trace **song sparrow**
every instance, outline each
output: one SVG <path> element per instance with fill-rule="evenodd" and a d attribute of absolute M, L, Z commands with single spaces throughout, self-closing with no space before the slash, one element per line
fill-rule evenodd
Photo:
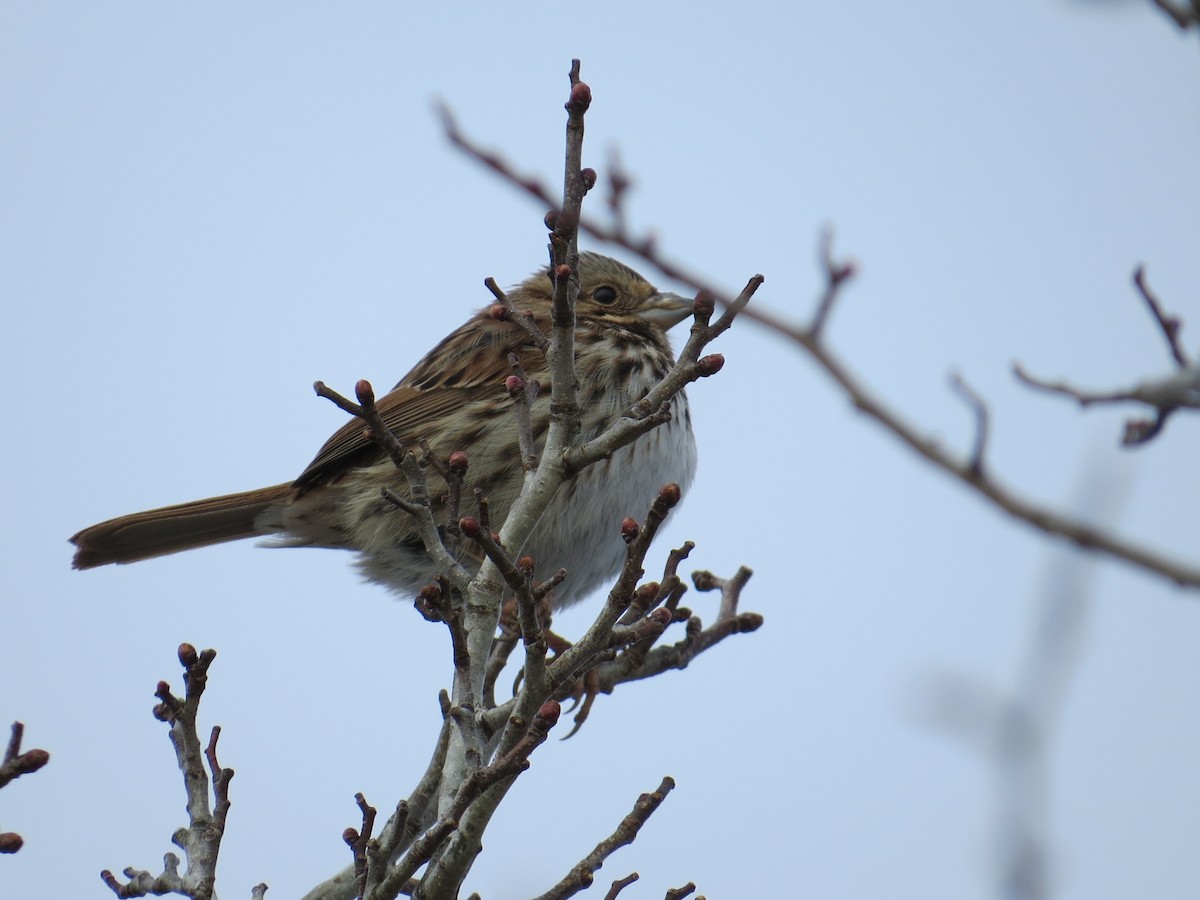
<path fill-rule="evenodd" d="M 362 423 L 354 419 L 333 435 L 295 482 L 123 516 L 84 529 L 71 538 L 78 548 L 72 565 L 78 569 L 140 560 L 245 537 L 275 535 L 272 546 L 311 546 L 357 550 L 364 577 L 411 597 L 437 574 L 409 516 L 379 496 L 383 485 L 410 497 L 407 481 L 377 445 L 364 437 Z M 527 374 L 545 388 L 531 406 L 534 437 L 540 449 L 549 423 L 549 379 L 544 355 L 520 326 L 482 310 L 437 345 L 377 405 L 384 420 L 402 443 L 415 448 L 423 438 L 440 459 L 460 449 L 468 456 L 467 488 L 478 486 L 488 498 L 494 525 L 503 521 L 520 488 L 523 475 L 515 415 L 503 382 L 511 372 L 508 354 L 516 353 Z M 521 552 L 532 557 L 543 578 L 564 567 L 569 576 L 555 594 L 560 607 L 577 601 L 619 570 L 625 553 L 619 527 L 624 516 L 643 512 L 663 484 L 676 481 L 685 490 L 694 475 L 696 452 L 687 400 L 682 391 L 671 401 L 672 419 L 578 476 L 562 488 Z M 580 256 L 575 349 L 584 440 L 594 437 L 624 413 L 664 376 L 674 361 L 665 331 L 687 317 L 692 302 L 656 289 L 632 269 L 611 258 L 587 252 Z M 549 333 L 553 281 L 545 269 L 509 293 L 516 308 L 531 312 L 542 331 Z M 429 485 L 440 523 L 445 484 L 429 466 Z"/>

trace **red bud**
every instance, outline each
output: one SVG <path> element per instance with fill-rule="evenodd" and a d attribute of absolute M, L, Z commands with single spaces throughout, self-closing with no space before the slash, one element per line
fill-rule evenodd
<path fill-rule="evenodd" d="M 585 191 L 590 191 L 596 184 L 598 176 L 594 169 L 589 167 L 581 170 L 581 176 Z"/>
<path fill-rule="evenodd" d="M 188 667 L 194 665 L 198 660 L 198 653 L 194 646 L 185 642 L 180 644 L 177 650 L 177 655 L 180 662 L 183 666 Z M 165 682 L 160 682 L 160 685 L 165 685 Z"/>
<path fill-rule="evenodd" d="M 565 108 L 572 112 L 584 112 L 589 108 L 592 98 L 590 87 L 584 82 L 578 82 L 571 88 L 570 98 Z"/>
<path fill-rule="evenodd" d="M 620 531 L 622 537 L 625 542 L 629 543 L 636 539 L 640 531 L 640 526 L 638 522 L 631 517 L 627 516 L 622 520 Z"/>
<path fill-rule="evenodd" d="M 512 395 L 518 394 L 524 391 L 525 387 L 525 382 L 518 375 L 509 375 L 505 381 L 506 390 Z"/>
<path fill-rule="evenodd" d="M 36 748 L 25 752 L 16 757 L 16 766 L 21 773 L 31 773 L 36 771 L 44 766 L 49 762 L 50 754 L 44 749 Z"/>
<path fill-rule="evenodd" d="M 700 377 L 708 377 L 715 374 L 721 370 L 725 362 L 724 356 L 719 353 L 714 353 L 701 358 L 697 362 L 697 366 L 699 371 Z"/>
<path fill-rule="evenodd" d="M 460 475 L 465 474 L 468 468 L 468 455 L 464 452 L 459 450 L 451 453 L 448 462 L 449 469 L 456 474 Z"/>
<path fill-rule="evenodd" d="M 704 316 L 705 315 L 711 316 L 715 309 L 715 299 L 710 291 L 702 290 L 697 293 L 693 303 L 693 313 Z"/>
<path fill-rule="evenodd" d="M 681 498 L 681 490 L 678 484 L 674 483 L 670 483 L 661 488 L 658 497 L 659 500 L 670 509 L 677 505 Z"/>
<path fill-rule="evenodd" d="M 562 280 L 569 279 L 572 273 L 571 267 L 565 264 L 560 264 L 555 269 L 555 276 L 557 280 Z"/>
<path fill-rule="evenodd" d="M 547 700 L 539 709 L 536 715 L 536 719 L 543 719 L 547 724 L 546 728 L 556 723 L 561 713 L 561 706 L 556 700 Z"/>
<path fill-rule="evenodd" d="M 635 598 L 643 607 L 653 601 L 660 588 L 659 583 L 652 581 L 644 584 L 638 587 L 635 593 Z"/>
<path fill-rule="evenodd" d="M 373 388 L 370 382 L 365 379 L 360 379 L 355 386 L 356 397 L 363 406 L 374 404 L 375 399 Z"/>
<path fill-rule="evenodd" d="M 469 538 L 477 538 L 481 531 L 480 524 L 477 519 L 467 516 L 459 519 L 459 527 L 462 533 Z"/>
<path fill-rule="evenodd" d="M 494 320 L 499 321 L 507 320 L 509 313 L 508 309 L 501 304 L 493 304 L 487 308 L 486 312 L 487 316 Z"/>

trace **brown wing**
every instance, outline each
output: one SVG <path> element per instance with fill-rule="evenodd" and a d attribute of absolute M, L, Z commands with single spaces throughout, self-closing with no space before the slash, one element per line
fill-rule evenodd
<path fill-rule="evenodd" d="M 470 389 L 441 389 L 423 390 L 404 387 L 398 388 L 377 401 L 377 408 L 387 426 L 404 445 L 415 447 L 421 439 L 435 440 L 442 421 L 463 405 L 504 390 L 502 378 L 484 391 L 477 387 Z M 304 487 L 336 477 L 347 469 L 366 464 L 369 458 L 381 455 L 380 447 L 366 436 L 364 422 L 352 418 L 329 438 L 309 465 L 294 482 L 294 487 Z"/>
<path fill-rule="evenodd" d="M 377 401 L 377 407 L 386 425 L 404 445 L 415 447 L 422 438 L 436 444 L 449 417 L 467 405 L 491 398 L 504 402 L 504 380 L 511 372 L 507 356 L 516 351 L 529 374 L 536 374 L 545 368 L 541 353 L 530 346 L 528 336 L 518 326 L 478 316 L 446 338 L 389 393 Z M 359 419 L 352 419 L 329 438 L 314 459 L 295 481 L 293 486 L 301 488 L 329 480 L 380 455 L 380 448 L 365 435 L 365 427 Z"/>

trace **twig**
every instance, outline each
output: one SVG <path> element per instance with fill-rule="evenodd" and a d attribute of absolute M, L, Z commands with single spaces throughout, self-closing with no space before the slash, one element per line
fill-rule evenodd
<path fill-rule="evenodd" d="M 617 685 L 653 677 L 666 671 L 684 669 L 698 656 L 732 635 L 753 632 L 762 626 L 764 619 L 762 615 L 754 612 L 738 612 L 738 605 L 741 592 L 752 573 L 750 569 L 742 567 L 730 579 L 722 579 L 704 570 L 693 573 L 693 584 L 698 591 L 721 590 L 720 606 L 715 621 L 706 629 L 697 615 L 687 619 L 687 631 L 684 639 L 670 646 L 655 647 L 641 657 L 623 654 L 610 663 L 603 663 L 594 669 L 596 689 L 602 693 L 610 693 Z"/>
<path fill-rule="evenodd" d="M 521 365 L 515 353 L 510 353 L 508 359 L 513 374 L 508 377 L 505 382 L 506 389 L 514 403 L 514 411 L 518 428 L 518 445 L 521 453 L 523 469 L 528 473 L 537 469 L 538 457 L 535 445 L 531 421 L 531 408 L 539 393 L 539 383 L 535 380 L 531 380 Z"/>
<path fill-rule="evenodd" d="M 673 779 L 666 775 L 655 792 L 640 794 L 631 811 L 616 828 L 613 833 L 602 841 L 586 856 L 568 872 L 561 882 L 534 900 L 566 900 L 593 884 L 595 873 L 613 853 L 622 847 L 633 843 L 642 828 L 675 786 Z M 637 879 L 636 873 L 614 884 L 608 896 L 615 897 L 620 889 Z"/>
<path fill-rule="evenodd" d="M 406 476 L 413 499 L 409 500 L 386 487 L 380 489 L 380 496 L 414 518 L 427 554 L 459 590 L 464 590 L 470 581 L 470 575 L 450 552 L 442 538 L 432 511 L 432 505 L 424 472 L 413 453 L 406 450 L 383 420 L 376 407 L 374 391 L 369 381 L 362 379 L 356 383 L 355 389 L 359 404 L 354 403 L 320 381 L 314 382 L 314 390 L 320 396 L 330 400 L 341 409 L 362 420 L 367 427 L 368 436 L 385 450 L 396 467 Z M 465 471 L 465 453 L 462 469 Z"/>
<path fill-rule="evenodd" d="M 643 564 L 650 545 L 669 512 L 679 502 L 681 495 L 678 485 L 670 484 L 660 490 L 636 536 L 627 544 L 626 559 L 622 571 L 610 592 L 602 609 L 594 622 L 580 640 L 553 661 L 549 669 L 551 691 L 557 691 L 570 684 L 588 667 L 595 654 L 608 647 L 614 625 L 626 610 L 633 599 L 637 581 L 643 573 Z"/>
<path fill-rule="evenodd" d="M 22 752 L 21 747 L 24 730 L 24 724 L 16 720 L 12 725 L 10 738 L 3 757 L 0 761 L 0 788 L 21 776 L 37 771 L 49 762 L 50 756 L 46 750 L 37 748 Z M 15 832 L 1 832 L 0 837 L 0 853 L 10 854 L 18 852 L 24 844 L 23 838 Z"/>
<path fill-rule="evenodd" d="M 1083 408 L 1096 404 L 1139 402 L 1154 408 L 1154 418 L 1150 420 L 1134 418 L 1125 421 L 1121 442 L 1125 447 L 1143 444 L 1160 434 L 1169 418 L 1177 410 L 1187 408 L 1200 409 L 1200 366 L 1193 363 L 1183 349 L 1179 340 L 1181 322 L 1178 317 L 1167 315 L 1146 284 L 1144 266 L 1138 266 L 1133 275 L 1134 283 L 1167 341 L 1176 369 L 1168 376 L 1144 381 L 1127 390 L 1104 392 L 1085 391 L 1063 381 L 1051 382 L 1030 376 L 1017 362 L 1013 366 L 1015 377 L 1031 388 L 1072 398 Z"/>
<path fill-rule="evenodd" d="M 547 351 L 550 345 L 550 341 L 536 324 L 533 315 L 529 312 L 518 309 L 507 294 L 500 287 L 494 278 L 490 276 L 484 280 L 485 285 L 498 302 L 499 310 L 494 307 L 489 311 L 495 318 L 513 322 L 523 329 L 530 339 L 531 343 L 543 353 Z"/>
<path fill-rule="evenodd" d="M 1014 363 L 1013 370 L 1017 379 L 1034 389 L 1070 397 L 1085 408 L 1091 405 L 1124 402 L 1139 402 L 1151 407 L 1155 416 L 1154 420 L 1132 419 L 1126 421 L 1121 443 L 1126 446 L 1142 444 L 1159 434 L 1169 417 L 1180 409 L 1200 409 L 1200 365 L 1191 365 L 1186 368 L 1176 370 L 1164 378 L 1144 381 L 1129 390 L 1105 393 L 1084 391 L 1062 381 L 1056 382 L 1045 381 L 1028 374 L 1018 363 Z"/>
<path fill-rule="evenodd" d="M 1186 30 L 1195 25 L 1200 24 L 1200 4 L 1195 0 L 1191 0 L 1190 8 L 1172 3 L 1168 0 L 1150 0 L 1154 5 L 1162 11 L 1182 30 Z"/>
<path fill-rule="evenodd" d="M 959 373 L 955 372 L 950 374 L 950 385 L 971 408 L 976 418 L 975 437 L 967 464 L 967 471 L 977 478 L 984 477 L 984 458 L 987 446 L 989 427 L 989 417 L 987 407 L 982 399 L 966 382 Z"/>
<path fill-rule="evenodd" d="M 354 387 L 359 404 L 355 404 L 319 380 L 313 383 L 314 390 L 318 396 L 328 399 L 344 411 L 362 420 L 368 429 L 369 437 L 383 448 L 398 469 L 403 468 L 403 462 L 407 452 L 383 420 L 375 405 L 375 396 L 371 383 L 365 379 L 360 379 Z"/>
<path fill-rule="evenodd" d="M 856 265 L 851 262 L 836 262 L 833 255 L 833 235 L 831 227 L 822 231 L 819 243 L 819 260 L 826 277 L 826 287 L 819 301 L 808 329 L 814 340 L 820 340 L 828 317 L 840 293 L 840 288 L 843 282 L 853 277 L 856 272 Z"/>
<path fill-rule="evenodd" d="M 1075 400 L 1081 407 L 1085 408 L 1091 405 L 1134 401 L 1138 399 L 1132 391 L 1090 392 L 1075 387 L 1064 381 L 1054 381 L 1044 380 L 1027 372 L 1019 362 L 1013 362 L 1013 375 L 1028 387 L 1044 392 L 1062 395 Z"/>
<path fill-rule="evenodd" d="M 371 841 L 376 813 L 376 809 L 368 804 L 363 794 L 359 792 L 354 796 L 361 813 L 361 829 L 346 827 L 342 836 L 344 841 L 351 849 L 359 897 L 365 898 L 369 867 L 368 860 L 368 845 Z"/>
<path fill-rule="evenodd" d="M 1140 294 L 1163 333 L 1174 360 L 1180 368 L 1186 368 L 1192 364 L 1182 346 L 1179 337 L 1182 322 L 1178 317 L 1166 315 L 1157 299 L 1146 284 L 1144 265 L 1140 265 L 1134 270 L 1133 281 Z"/>
<path fill-rule="evenodd" d="M 37 748 L 22 752 L 21 747 L 24 731 L 24 724 L 18 721 L 13 723 L 10 738 L 3 758 L 0 762 L 0 787 L 23 775 L 37 771 L 48 763 L 50 755 L 47 751 Z"/>
<path fill-rule="evenodd" d="M 460 527 L 463 534 L 477 543 L 486 556 L 495 564 L 516 598 L 518 611 L 518 617 L 526 653 L 525 676 L 530 692 L 544 698 L 548 693 L 545 687 L 545 659 L 547 652 L 547 643 L 537 619 L 536 607 L 537 603 L 532 589 L 533 560 L 526 556 L 514 561 L 481 524 L 467 516 L 461 520 Z"/>
<path fill-rule="evenodd" d="M 429 860 L 445 840 L 455 834 L 464 813 L 484 792 L 501 781 L 515 777 L 528 767 L 528 757 L 547 737 L 550 729 L 557 721 L 560 709 L 555 701 L 547 701 L 529 725 L 521 740 L 505 755 L 489 766 L 478 769 L 465 779 L 455 792 L 452 805 L 427 832 L 413 844 L 409 851 L 380 884 L 379 892 L 386 897 L 389 891 L 397 891 L 419 867 Z M 438 872 L 431 873 L 427 871 L 421 887 L 428 892 L 438 893 Z M 457 874 L 452 868 L 441 877 L 455 879 Z"/>
<path fill-rule="evenodd" d="M 169 733 L 185 783 L 189 827 L 176 830 L 171 841 L 184 850 L 187 860 L 186 872 L 179 872 L 179 858 L 173 853 L 165 854 L 163 871 L 156 876 L 147 871 L 127 868 L 122 871 L 129 882 L 122 885 L 108 869 L 101 872 L 101 879 L 120 898 L 175 892 L 199 900 L 209 900 L 214 895 L 216 863 L 230 805 L 229 786 L 234 770 L 220 767 L 215 753 L 220 727 L 213 729 L 206 750 L 201 751 L 196 725 L 199 703 L 207 682 L 207 672 L 217 653 L 211 649 L 198 653 L 190 643 L 179 645 L 178 657 L 185 670 L 185 698 L 176 697 L 166 682 L 160 681 L 155 692 L 160 701 L 153 709 L 155 717 L 171 725 Z M 205 771 L 206 760 L 209 767 L 215 807 L 210 812 L 209 797 L 210 777 Z"/>
<path fill-rule="evenodd" d="M 605 900 L 615 900 L 624 888 L 638 881 L 640 877 L 636 871 L 621 879 L 616 880 L 612 883 L 609 892 L 605 895 Z"/>

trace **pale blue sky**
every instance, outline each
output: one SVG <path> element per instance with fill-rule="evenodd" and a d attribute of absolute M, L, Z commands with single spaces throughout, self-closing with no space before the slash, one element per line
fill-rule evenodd
<path fill-rule="evenodd" d="M 484 276 L 513 284 L 544 261 L 542 211 L 446 147 L 430 108 L 435 97 L 450 103 L 467 131 L 552 181 L 559 175 L 568 60 L 579 55 L 594 93 L 586 161 L 600 168 L 614 146 L 638 180 L 630 211 L 671 252 L 729 288 L 762 271 L 758 304 L 804 316 L 820 288 L 814 247 L 826 222 L 862 268 L 832 320 L 828 339 L 877 391 L 950 446 L 968 446 L 971 417 L 944 381 L 957 368 L 993 406 L 992 469 L 1030 495 L 1064 508 L 1088 465 L 1129 486 L 1120 532 L 1197 560 L 1196 422 L 1177 416 L 1162 439 L 1132 454 L 1113 448 L 1127 410 L 1081 411 L 1013 384 L 1010 363 L 1104 388 L 1167 371 L 1170 358 L 1128 281 L 1137 262 L 1199 347 L 1200 52 L 1148 3 L 1012 2 L 858 3 L 410 5 L 406 4 L 45 2 L 0 7 L 0 363 L 8 392 L 0 643 L 0 726 L 20 718 L 52 764 L 0 792 L 0 829 L 22 832 L 26 848 L 0 861 L 0 894 L 16 897 L 104 897 L 100 868 L 157 867 L 185 813 L 166 730 L 149 715 L 158 678 L 179 685 L 178 642 L 218 648 L 203 720 L 223 725 L 222 762 L 238 771 L 221 867 L 222 897 L 244 897 L 259 880 L 289 899 L 348 862 L 340 831 L 356 821 L 355 790 L 387 809 L 424 770 L 450 668 L 445 634 L 355 575 L 347 555 L 228 546 L 117 569 L 72 573 L 66 538 L 83 525 L 124 512 L 278 482 L 296 475 L 343 416 L 310 392 L 314 378 L 348 390 L 360 376 L 386 386 L 487 297 Z M 700 658 L 690 669 L 601 698 L 580 736 L 544 746 L 496 820 L 468 888 L 514 900 L 547 889 L 667 773 L 680 783 L 637 841 L 606 864 L 598 883 L 640 870 L 639 898 L 694 880 L 708 898 L 992 897 L 992 775 L 982 760 L 916 721 L 914 702 L 932 674 L 954 670 L 1004 690 L 1016 678 L 1050 552 L 1047 544 L 920 463 L 859 416 L 795 350 L 746 322 L 720 342 L 727 368 L 691 391 L 701 458 L 697 482 L 659 547 L 695 539 L 694 567 L 756 570 L 744 601 L 767 625 Z M 1108 562 L 1097 567 L 1089 625 L 1053 747 L 1049 823 L 1058 898 L 1185 898 L 1200 893 L 1199 598 Z M 586 605 L 558 620 L 568 636 L 586 627 Z M 687 602 L 709 620 L 715 604 L 697 595 Z"/>

